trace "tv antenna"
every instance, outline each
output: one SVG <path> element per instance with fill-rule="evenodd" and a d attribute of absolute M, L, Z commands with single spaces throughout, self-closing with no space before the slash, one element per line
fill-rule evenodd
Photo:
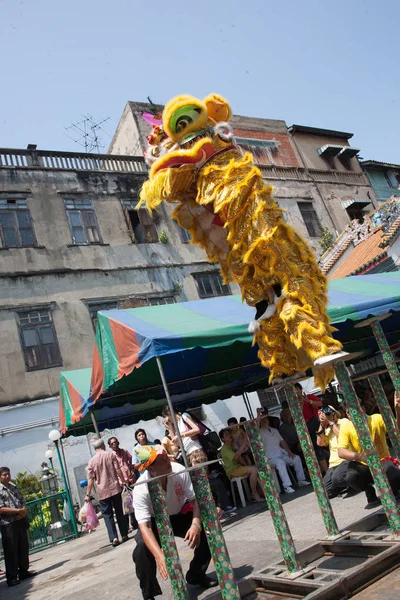
<path fill-rule="evenodd" d="M 105 147 L 100 136 L 100 132 L 103 132 L 108 138 L 112 137 L 103 129 L 102 125 L 108 121 L 111 117 L 108 117 L 100 121 L 95 121 L 93 117 L 89 114 L 85 114 L 80 122 L 72 123 L 69 127 L 65 127 L 66 132 L 70 131 L 71 135 L 68 133 L 65 134 L 76 143 L 83 147 L 84 147 L 86 153 L 90 153 L 94 151 L 97 153 L 101 153 L 100 149 Z"/>

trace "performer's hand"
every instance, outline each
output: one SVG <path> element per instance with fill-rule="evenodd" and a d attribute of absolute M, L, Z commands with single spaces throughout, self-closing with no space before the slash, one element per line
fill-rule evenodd
<path fill-rule="evenodd" d="M 157 568 L 159 572 L 161 577 L 164 581 L 168 579 L 168 573 L 165 558 L 163 554 L 161 554 L 156 560 Z"/>
<path fill-rule="evenodd" d="M 395 410 L 400 410 L 400 396 L 395 390 L 394 397 L 394 404 Z"/>
<path fill-rule="evenodd" d="M 187 532 L 184 541 L 188 541 L 188 544 L 189 548 L 193 549 L 199 546 L 200 540 L 200 528 L 195 525 L 192 524 L 192 525 Z"/>

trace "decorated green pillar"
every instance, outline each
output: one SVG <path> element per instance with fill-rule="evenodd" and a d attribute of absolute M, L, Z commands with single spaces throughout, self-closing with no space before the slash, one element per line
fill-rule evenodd
<path fill-rule="evenodd" d="M 393 449 L 398 459 L 400 459 L 400 440 L 398 427 L 384 390 L 380 380 L 379 375 L 375 375 L 368 378 L 373 394 L 385 423 L 387 432 Z"/>
<path fill-rule="evenodd" d="M 326 491 L 324 486 L 320 468 L 303 414 L 301 401 L 296 396 L 293 385 L 284 387 L 299 440 L 304 456 L 313 487 L 316 494 L 319 506 L 327 532 L 329 536 L 338 536 L 340 532 Z"/>
<path fill-rule="evenodd" d="M 371 327 L 378 344 L 380 350 L 382 354 L 383 359 L 393 382 L 394 387 L 397 393 L 400 394 L 400 373 L 393 355 L 391 351 L 381 325 L 378 319 L 371 320 Z"/>
<path fill-rule="evenodd" d="M 270 512 L 286 566 L 289 573 L 294 573 L 302 569 L 298 559 L 294 543 L 280 498 L 276 488 L 272 471 L 266 456 L 264 447 L 256 421 L 252 420 L 245 423 L 245 428 L 258 472 L 261 483 Z"/>
<path fill-rule="evenodd" d="M 167 508 L 166 497 L 161 485 L 158 481 L 149 481 L 148 486 L 154 511 L 155 519 L 160 539 L 162 549 L 164 553 L 167 568 L 172 587 L 174 600 L 189 600 L 186 584 L 183 574 L 179 556 L 176 546 L 171 524 Z"/>
<path fill-rule="evenodd" d="M 220 521 L 219 520 L 213 496 L 211 490 L 206 469 L 200 466 L 198 469 L 191 471 L 191 478 L 197 501 L 200 509 L 202 524 L 204 529 L 207 533 L 208 544 L 212 555 L 220 587 L 223 600 L 240 600 L 240 593 L 235 578 L 228 551 L 225 542 Z"/>
<path fill-rule="evenodd" d="M 364 455 L 365 454 L 369 468 L 373 477 L 374 483 L 392 531 L 396 536 L 400 535 L 400 516 L 396 502 L 380 460 L 375 451 L 372 439 L 369 430 L 366 416 L 358 401 L 351 379 L 345 364 L 342 360 L 335 364 L 335 370 L 341 391 L 348 406 L 352 422 L 357 432 Z"/>

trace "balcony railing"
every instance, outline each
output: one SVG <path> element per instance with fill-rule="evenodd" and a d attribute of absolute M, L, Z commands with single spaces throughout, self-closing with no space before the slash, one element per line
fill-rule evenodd
<path fill-rule="evenodd" d="M 143 158 L 117 155 L 77 153 L 71 152 L 59 152 L 36 150 L 6 149 L 0 148 L 0 169 L 31 169 L 87 171 L 95 171 L 139 173 L 147 173 L 147 167 Z"/>
<path fill-rule="evenodd" d="M 310 179 L 305 169 L 298 168 L 294 167 L 288 167 L 269 165 L 264 165 L 262 166 L 258 165 L 262 174 L 263 178 L 267 179 L 292 180 L 301 180 L 305 181 Z"/>
<path fill-rule="evenodd" d="M 347 172 L 331 171 L 324 171 L 320 170 L 308 169 L 310 176 L 315 182 L 319 182 L 324 183 L 324 182 L 331 183 L 353 185 L 366 185 L 370 186 L 369 180 L 364 173 Z"/>

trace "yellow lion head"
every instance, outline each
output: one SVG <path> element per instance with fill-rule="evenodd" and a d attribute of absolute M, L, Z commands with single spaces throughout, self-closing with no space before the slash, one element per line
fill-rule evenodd
<path fill-rule="evenodd" d="M 166 104 L 163 113 L 163 128 L 172 141 L 178 142 L 190 134 L 196 133 L 218 122 L 227 122 L 231 116 L 231 109 L 228 103 L 223 97 L 216 94 L 211 94 L 203 100 L 201 100 L 189 95 L 182 95 L 174 98 Z"/>

